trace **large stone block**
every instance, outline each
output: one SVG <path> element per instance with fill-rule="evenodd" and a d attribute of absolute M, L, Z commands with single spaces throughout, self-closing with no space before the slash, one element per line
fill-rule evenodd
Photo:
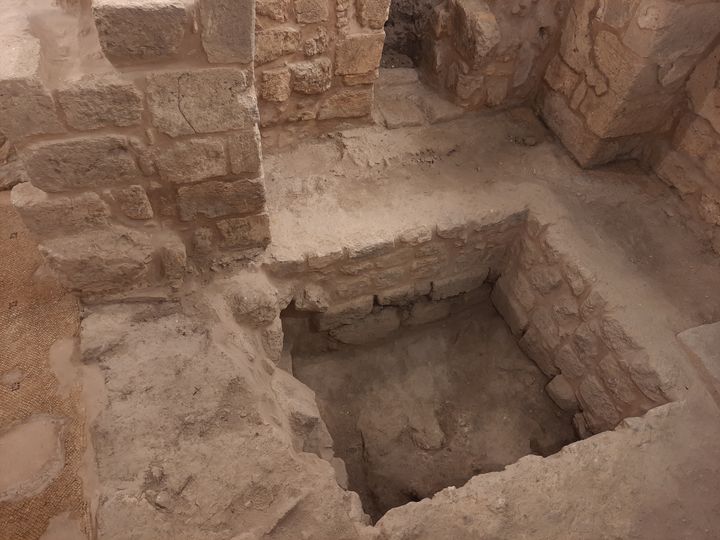
<path fill-rule="evenodd" d="M 202 137 L 173 142 L 156 150 L 155 164 L 162 179 L 172 183 L 190 183 L 214 177 L 228 175 L 228 163 L 223 140 L 218 137 Z"/>
<path fill-rule="evenodd" d="M 143 110 L 143 96 L 133 83 L 110 77 L 87 76 L 58 90 L 57 96 L 69 126 L 79 130 L 90 130 L 105 127 L 120 127 L 136 125 L 140 123 Z"/>
<path fill-rule="evenodd" d="M 265 200 L 265 192 L 263 182 L 255 180 L 239 180 L 232 182 L 213 181 L 183 186 L 178 189 L 178 206 L 181 220 L 188 221 L 200 216 L 211 218 L 240 214 L 254 213 L 263 211 Z"/>
<path fill-rule="evenodd" d="M 301 40 L 301 33 L 295 28 L 288 26 L 279 26 L 256 32 L 255 64 L 259 65 L 267 63 L 277 59 L 285 55 L 293 53 L 300 48 Z"/>
<path fill-rule="evenodd" d="M 184 0 L 92 0 L 92 11 L 100 42 L 104 52 L 110 59 L 133 60 L 153 59 L 172 55 L 176 53 L 184 37 L 188 21 L 186 6 Z"/>
<path fill-rule="evenodd" d="M 659 90 L 657 68 L 655 64 L 639 57 L 623 45 L 615 34 L 607 31 L 600 31 L 596 37 L 593 49 L 597 66 L 607 79 L 609 88 L 619 95 L 637 96 L 650 94 Z"/>
<path fill-rule="evenodd" d="M 282 102 L 287 101 L 290 97 L 292 92 L 291 85 L 291 77 L 290 70 L 286 67 L 267 70 L 261 73 L 260 93 L 260 97 L 265 100 L 275 102 Z"/>
<path fill-rule="evenodd" d="M 322 120 L 334 118 L 357 118 L 366 116 L 370 114 L 372 106 L 373 90 L 372 86 L 360 87 L 344 88 L 339 91 L 322 102 L 318 115 L 318 119 Z"/>
<path fill-rule="evenodd" d="M 339 40 L 336 46 L 336 73 L 341 75 L 364 74 L 373 71 L 379 67 L 385 36 L 384 32 L 370 33 L 350 34 Z"/>
<path fill-rule="evenodd" d="M 90 229 L 107 227 L 110 214 L 109 208 L 96 193 L 90 192 L 84 193 L 74 196 L 52 196 L 26 182 L 13 187 L 11 198 L 12 204 L 17 210 L 27 228 L 34 234 L 43 239 L 64 235 L 73 234 Z"/>
<path fill-rule="evenodd" d="M 390 5 L 390 0 L 357 0 L 356 4 L 359 22 L 364 26 L 379 30 L 383 28 L 388 18 Z"/>
<path fill-rule="evenodd" d="M 262 154 L 261 145 L 261 138 L 259 130 L 256 125 L 253 129 L 231 135 L 229 139 L 229 154 L 231 171 L 235 174 L 249 174 L 258 175 L 261 171 Z"/>
<path fill-rule="evenodd" d="M 231 218 L 220 220 L 217 224 L 218 229 L 222 238 L 222 246 L 226 248 L 242 249 L 265 248 L 270 242 L 270 233 L 269 218 L 267 214 L 264 213 L 242 218 Z"/>
<path fill-rule="evenodd" d="M 298 23 L 320 23 L 328 20 L 328 0 L 294 0 L 296 18 Z"/>
<path fill-rule="evenodd" d="M 152 74 L 147 77 L 147 99 L 153 123 L 159 130 L 173 137 L 180 135 L 199 133 L 211 133 L 252 127 L 258 120 L 257 103 L 254 90 L 250 88 L 246 71 L 235 68 L 213 68 L 190 71 L 178 71 Z"/>
<path fill-rule="evenodd" d="M 126 290 L 136 285 L 147 275 L 151 262 L 153 249 L 149 238 L 141 232 L 121 227 L 93 231 L 71 236 L 65 236 L 42 243 L 40 249 L 52 269 L 57 273 L 62 284 L 69 289 L 89 293 L 94 293 Z"/>
<path fill-rule="evenodd" d="M 456 48 L 466 61 L 473 67 L 479 67 L 495 47 L 500 43 L 501 37 L 500 29 L 495 16 L 486 2 L 482 0 L 451 0 L 450 7 L 453 30 L 453 37 Z"/>
<path fill-rule="evenodd" d="M 210 63 L 239 63 L 248 64 L 252 62 L 254 54 L 255 20 L 255 0 L 199 0 L 198 5 L 200 17 L 202 44 Z"/>
<path fill-rule="evenodd" d="M 4 57 L 0 64 L 0 132 L 12 140 L 33 135 L 62 133 L 66 131 L 58 116 L 53 98 L 43 85 L 40 75 L 40 42 L 31 36 L 0 36 L 0 48 Z"/>
<path fill-rule="evenodd" d="M 591 430 L 596 433 L 604 430 L 613 429 L 620 420 L 620 416 L 611 397 L 599 379 L 595 375 L 590 375 L 583 380 L 579 387 L 578 397 Z"/>
<path fill-rule="evenodd" d="M 106 186 L 128 182 L 141 176 L 129 140 L 124 137 L 106 135 L 102 136 L 71 139 L 55 142 L 36 143 L 27 147 L 23 155 L 23 159 L 28 176 L 35 186 L 47 192 L 58 192 L 68 190 Z"/>
<path fill-rule="evenodd" d="M 330 58 L 322 57 L 316 59 L 289 64 L 289 68 L 292 76 L 292 89 L 297 92 L 305 94 L 316 94 L 324 92 L 330 88 L 332 81 L 332 64 Z"/>

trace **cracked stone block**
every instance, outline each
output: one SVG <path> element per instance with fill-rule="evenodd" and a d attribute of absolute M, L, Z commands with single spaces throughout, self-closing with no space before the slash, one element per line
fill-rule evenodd
<path fill-rule="evenodd" d="M 165 72 L 147 75 L 147 98 L 153 125 L 161 131 L 173 137 L 198 133 L 212 133 L 252 127 L 258 120 L 257 102 L 254 90 L 250 87 L 247 72 L 236 68 L 212 68 L 190 71 Z"/>
<path fill-rule="evenodd" d="M 281 26 L 259 31 L 256 35 L 255 64 L 260 65 L 267 63 L 299 50 L 301 42 L 301 33 L 295 28 L 287 26 Z"/>
<path fill-rule="evenodd" d="M 288 65 L 292 78 L 291 86 L 294 91 L 304 94 L 319 94 L 329 89 L 332 82 L 332 64 L 330 59 L 325 57 L 306 61 L 293 63 Z"/>
<path fill-rule="evenodd" d="M 63 140 L 58 142 L 43 142 L 28 146 L 23 154 L 23 159 L 28 176 L 33 185 L 47 192 L 57 192 L 76 189 L 100 187 L 124 183 L 142 176 L 135 159 L 129 138 L 107 135 Z"/>
<path fill-rule="evenodd" d="M 72 234 L 89 229 L 107 227 L 110 214 L 109 208 L 95 192 L 89 192 L 71 196 L 53 196 L 35 187 L 29 182 L 25 182 L 14 187 L 11 194 L 11 202 L 18 212 L 27 228 L 34 234 L 42 238 L 48 238 L 66 234 Z"/>
<path fill-rule="evenodd" d="M 185 139 L 181 141 L 174 141 L 167 146 L 156 149 L 155 163 L 160 176 L 164 180 L 176 184 L 195 182 L 209 178 L 228 175 L 228 166 L 224 143 L 220 137 L 206 137 Z"/>
<path fill-rule="evenodd" d="M 242 218 L 230 218 L 219 221 L 217 224 L 218 229 L 222 238 L 221 245 L 227 248 L 243 249 L 262 248 L 266 247 L 270 242 L 270 233 L 269 218 L 267 214 L 264 213 Z"/>
<path fill-rule="evenodd" d="M 57 113 L 54 100 L 51 95 L 44 87 L 40 76 L 41 68 L 40 63 L 41 53 L 39 40 L 27 35 L 21 36 L 0 36 L 0 48 L 3 52 L 3 59 L 0 63 L 0 132 L 10 139 L 17 139 L 34 135 L 64 133 L 66 130 Z"/>
<path fill-rule="evenodd" d="M 264 185 L 262 181 L 252 180 L 238 180 L 233 182 L 213 181 L 183 186 L 178 189 L 177 202 L 181 221 L 190 221 L 199 216 L 214 218 L 237 214 L 244 214 L 258 212 L 264 210 L 265 196 Z"/>
<path fill-rule="evenodd" d="M 188 18 L 185 2 L 180 0 L 92 0 L 92 12 L 103 52 L 111 59 L 128 60 L 139 60 L 160 58 L 174 55 L 179 48 L 185 34 Z"/>
<path fill-rule="evenodd" d="M 262 161 L 261 138 L 259 130 L 256 125 L 253 129 L 231 135 L 229 139 L 228 147 L 230 160 L 230 167 L 233 174 L 252 174 L 256 175 L 262 172 Z"/>
<path fill-rule="evenodd" d="M 199 0 L 198 4 L 201 27 L 201 36 L 203 47 L 211 63 L 237 63 L 248 64 L 252 62 L 254 53 L 255 25 L 255 0 Z"/>
<path fill-rule="evenodd" d="M 377 32 L 373 33 L 368 33 L 350 34 L 339 40 L 336 46 L 336 73 L 342 75 L 364 74 L 373 71 L 379 67 L 385 36 L 384 32 Z"/>
<path fill-rule="evenodd" d="M 111 77 L 93 76 L 87 76 L 60 89 L 57 93 L 58 101 L 64 113 L 69 127 L 80 130 L 90 130 L 105 127 L 121 127 L 137 125 L 141 122 L 143 107 L 143 98 L 141 93 L 132 83 Z"/>

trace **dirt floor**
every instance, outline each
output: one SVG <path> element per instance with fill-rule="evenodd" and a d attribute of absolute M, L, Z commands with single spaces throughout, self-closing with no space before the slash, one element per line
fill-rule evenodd
<path fill-rule="evenodd" d="M 71 359 L 74 353 L 74 341 L 79 325 L 79 307 L 76 299 L 40 271 L 41 259 L 33 240 L 10 203 L 9 191 L 0 195 L 0 360 L 0 538 L 9 540 L 60 539 L 74 540 L 85 537 L 91 529 L 89 506 L 84 494 L 81 473 L 86 444 L 85 419 L 80 395 L 81 391 Z"/>
<path fill-rule="evenodd" d="M 312 355 L 293 354 L 293 374 L 316 392 L 319 409 L 333 439 L 335 454 L 346 462 L 350 489 L 359 493 L 365 510 L 375 520 L 391 508 L 428 497 L 448 486 L 461 486 L 474 475 L 500 470 L 528 454 L 547 456 L 576 440 L 572 425 L 572 414 L 561 411 L 543 390 L 548 381 L 536 365 L 523 354 L 502 318 L 496 312 L 488 298 L 486 302 L 455 314 L 445 320 L 399 331 L 391 337 L 367 346 L 342 346 L 339 350 Z"/>

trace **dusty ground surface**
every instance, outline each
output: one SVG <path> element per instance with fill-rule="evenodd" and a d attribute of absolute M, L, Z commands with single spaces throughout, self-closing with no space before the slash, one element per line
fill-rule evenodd
<path fill-rule="evenodd" d="M 0 537 L 10 540 L 53 539 L 64 538 L 71 540 L 83 538 L 90 529 L 90 517 L 80 474 L 85 448 L 85 421 L 78 382 L 71 361 L 79 320 L 78 302 L 50 279 L 34 276 L 41 262 L 34 239 L 28 233 L 10 203 L 9 192 L 2 192 L 0 198 L 0 373 Z M 44 535 L 49 524 L 52 529 Z"/>
<path fill-rule="evenodd" d="M 413 226 L 481 218 L 499 210 L 528 208 L 539 220 L 562 232 L 567 249 L 592 268 L 624 322 L 641 330 L 662 365 L 678 370 L 683 399 L 613 431 L 571 445 L 550 458 L 528 457 L 503 471 L 474 477 L 462 488 L 444 490 L 432 499 L 393 509 L 374 527 L 367 527 L 357 496 L 342 489 L 322 443 L 323 427 L 311 392 L 265 359 L 259 330 L 236 325 L 222 301 L 222 287 L 188 290 L 180 303 L 152 305 L 139 304 L 92 310 L 96 318 L 81 331 L 86 357 L 107 390 L 92 426 L 101 490 L 96 518 L 100 539 L 318 539 L 641 538 L 646 539 L 717 538 L 720 524 L 720 412 L 709 391 L 717 389 L 678 346 L 676 333 L 720 319 L 720 266 L 698 225 L 671 190 L 630 163 L 582 172 L 526 113 L 516 113 L 468 117 L 453 122 L 389 130 L 378 127 L 359 128 L 330 136 L 266 159 L 268 200 L 273 238 L 268 259 L 295 260 L 303 255 L 376 242 Z M 64 512 L 72 497 L 54 491 L 62 475 L 37 498 L 0 509 L 0 514 L 18 538 L 36 538 L 44 529 L 46 517 L 23 523 L 24 517 Z M 23 352 L 44 343 L 31 357 L 40 370 L 55 339 L 72 334 L 77 315 L 68 315 L 66 331 L 56 323 L 29 339 L 22 337 L 38 318 L 23 320 L 13 314 L 7 325 L 20 324 L 4 350 Z M 55 400 L 56 382 L 47 371 L 46 385 L 33 388 L 33 409 L 2 408 L 3 427 L 27 417 L 36 410 L 57 414 L 44 400 Z M 69 444 L 82 444 L 82 429 L 63 431 Z M 51 308 L 43 307 L 42 322 L 53 321 Z M 3 294 L 16 294 L 20 286 L 2 287 Z M 61 416 L 77 419 L 70 408 Z M 2 399 L 12 395 L 2 386 Z"/>
<path fill-rule="evenodd" d="M 572 424 L 572 414 L 561 411 L 550 399 L 543 388 L 549 382 L 536 365 L 523 354 L 502 318 L 497 314 L 488 297 L 485 302 L 441 321 L 399 331 L 392 337 L 365 347 L 341 346 L 338 350 L 319 354 L 293 354 L 293 374 L 315 391 L 319 408 L 333 439 L 335 454 L 346 462 L 350 489 L 359 493 L 365 510 L 375 521 L 390 508 L 429 497 L 446 486 L 461 486 L 474 475 L 499 470 L 528 454 L 549 455 L 576 439 Z"/>

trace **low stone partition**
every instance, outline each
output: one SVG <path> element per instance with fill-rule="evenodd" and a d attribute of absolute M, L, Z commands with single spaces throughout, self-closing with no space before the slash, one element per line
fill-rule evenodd
<path fill-rule="evenodd" d="M 0 72 L 0 129 L 21 159 L 29 182 L 14 187 L 13 200 L 29 229 L 39 238 L 42 252 L 65 286 L 87 297 L 180 283 L 188 272 L 201 272 L 210 267 L 227 267 L 257 256 L 269 242 L 269 225 L 266 213 L 257 102 L 252 65 L 254 56 L 254 1 L 199 0 L 193 3 L 180 0 L 94 0 L 90 2 L 68 2 L 40 13 L 18 12 L 31 22 L 11 35 L 0 36 L 7 57 Z"/>
<path fill-rule="evenodd" d="M 368 246 L 357 251 L 344 250 L 295 262 L 270 263 L 267 268 L 286 293 L 280 305 L 290 303 L 295 316 L 304 312 L 310 319 L 309 330 L 315 337 L 312 346 L 332 347 L 332 343 L 359 345 L 390 337 L 400 326 L 423 324 L 441 319 L 472 303 L 492 301 L 527 355 L 550 380 L 547 391 L 562 409 L 577 412 L 574 421 L 578 434 L 583 437 L 613 428 L 624 418 L 641 415 L 649 409 L 673 399 L 673 383 L 657 372 L 647 350 L 608 305 L 591 272 L 562 251 L 550 232 L 522 212 L 497 218 L 494 223 L 446 226 L 403 234 L 393 243 Z"/>

